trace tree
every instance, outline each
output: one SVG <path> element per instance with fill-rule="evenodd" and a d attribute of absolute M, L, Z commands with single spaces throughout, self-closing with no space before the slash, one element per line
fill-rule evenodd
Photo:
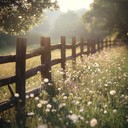
<path fill-rule="evenodd" d="M 56 0 L 1 0 L 0 3 L 0 30 L 1 32 L 10 34 L 14 35 L 19 34 L 23 34 L 27 31 L 31 29 L 32 27 L 41 22 L 44 17 L 44 11 L 47 9 L 58 9 L 59 7 Z"/>
<path fill-rule="evenodd" d="M 127 33 L 128 35 L 128 14 L 127 16 L 128 8 L 128 0 L 94 0 L 94 2 L 91 6 L 90 12 L 89 10 L 83 17 L 84 23 L 89 27 L 90 31 L 96 33 L 100 33 L 98 32 L 104 33 L 104 35 L 116 33 L 118 33 L 118 36 L 119 34 L 121 38 L 128 38 Z"/>
<path fill-rule="evenodd" d="M 81 36 L 85 35 L 86 31 L 86 28 L 85 30 L 84 25 L 81 19 L 80 20 L 80 16 L 78 16 L 74 11 L 70 11 L 70 9 L 67 13 L 63 13 L 59 16 L 58 17 L 55 22 L 54 26 L 50 33 L 51 36 L 55 37 L 59 37 L 63 35 L 67 37 L 76 36 Z"/>

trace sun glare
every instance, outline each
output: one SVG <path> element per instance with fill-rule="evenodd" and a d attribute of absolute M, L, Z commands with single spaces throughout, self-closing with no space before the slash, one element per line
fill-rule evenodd
<path fill-rule="evenodd" d="M 58 0 L 58 3 L 60 7 L 60 10 L 65 12 L 69 10 L 76 10 L 84 8 L 89 9 L 90 5 L 93 1 L 94 0 Z"/>

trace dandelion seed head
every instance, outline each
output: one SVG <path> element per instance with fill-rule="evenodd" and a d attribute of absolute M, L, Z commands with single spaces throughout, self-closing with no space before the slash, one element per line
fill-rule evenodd
<path fill-rule="evenodd" d="M 92 118 L 90 121 L 90 125 L 91 127 L 95 127 L 98 123 L 97 119 L 96 118 Z"/>

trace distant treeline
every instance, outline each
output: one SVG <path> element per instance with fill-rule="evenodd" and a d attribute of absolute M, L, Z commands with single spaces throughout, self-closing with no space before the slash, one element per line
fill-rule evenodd
<path fill-rule="evenodd" d="M 7 34 L 8 35 L 1 33 L 0 34 L 0 48 L 6 47 L 9 46 L 15 46 L 16 42 L 15 44 L 16 40 L 16 36 L 9 35 Z"/>

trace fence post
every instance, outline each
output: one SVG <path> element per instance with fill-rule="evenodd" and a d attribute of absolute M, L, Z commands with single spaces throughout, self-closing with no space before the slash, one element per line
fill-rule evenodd
<path fill-rule="evenodd" d="M 105 42 L 105 46 L 107 50 L 108 44 L 108 40 L 106 38 Z"/>
<path fill-rule="evenodd" d="M 27 46 L 26 39 L 24 38 L 19 38 L 17 39 L 16 52 L 16 93 L 20 94 L 19 95 L 19 98 L 17 98 L 17 102 L 16 106 L 18 111 L 20 111 L 25 105 L 25 91 L 26 93 L 25 88 L 25 78 L 26 62 L 26 44 Z"/>
<path fill-rule="evenodd" d="M 96 51 L 96 45 L 95 40 L 91 40 L 91 52 L 93 55 Z"/>
<path fill-rule="evenodd" d="M 73 67 L 75 65 L 76 61 L 76 37 L 72 37 L 72 52 L 73 62 L 72 60 Z"/>
<path fill-rule="evenodd" d="M 26 39 L 24 38 L 17 38 L 16 53 L 16 93 L 20 94 L 18 95 L 20 96 L 16 98 L 16 108 L 17 112 L 16 117 L 17 126 L 19 127 L 23 126 L 21 127 L 25 127 L 26 118 L 25 117 L 25 99 L 26 97 L 25 92 L 26 94 L 25 87 L 25 78 L 26 62 L 26 44 L 27 46 Z"/>
<path fill-rule="evenodd" d="M 96 40 L 94 40 L 94 53 L 96 53 Z"/>
<path fill-rule="evenodd" d="M 81 58 L 82 58 L 84 50 L 84 40 L 81 36 L 80 42 L 80 46 Z"/>
<path fill-rule="evenodd" d="M 41 43 L 40 41 L 41 46 L 44 46 L 44 50 L 41 55 L 41 64 L 44 64 L 45 66 L 45 70 L 44 68 L 41 72 L 42 78 L 48 78 L 51 82 L 51 46 L 50 37 L 41 37 Z"/>
<path fill-rule="evenodd" d="M 101 40 L 101 50 L 103 50 L 104 46 L 104 42 L 102 38 Z"/>
<path fill-rule="evenodd" d="M 100 41 L 101 40 L 97 39 L 97 51 L 100 52 Z"/>
<path fill-rule="evenodd" d="M 91 52 L 91 42 L 88 38 L 87 43 L 87 54 L 88 56 Z"/>
<path fill-rule="evenodd" d="M 66 46 L 65 48 L 66 44 L 66 38 L 63 36 L 61 36 L 61 68 L 62 68 L 64 72 L 63 76 L 64 80 L 66 77 L 65 70 L 66 56 Z"/>
<path fill-rule="evenodd" d="M 112 43 L 110 38 L 109 40 L 109 47 L 111 48 Z"/>

